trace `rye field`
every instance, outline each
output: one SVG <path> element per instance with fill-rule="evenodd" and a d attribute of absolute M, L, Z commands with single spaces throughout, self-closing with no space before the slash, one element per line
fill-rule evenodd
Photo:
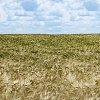
<path fill-rule="evenodd" d="M 10 35 L 0 35 L 0 100 L 100 100 L 100 34 L 87 34 L 79 35 L 81 34 L 71 35 L 41 35 L 37 34 L 35 35 L 16 35 L 12 34 Z"/>

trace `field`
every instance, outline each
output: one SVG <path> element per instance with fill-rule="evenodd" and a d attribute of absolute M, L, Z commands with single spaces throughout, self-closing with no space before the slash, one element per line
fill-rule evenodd
<path fill-rule="evenodd" d="M 0 35 L 0 100 L 100 100 L 100 34 L 90 34 L 84 35 L 86 34 L 80 35 L 81 34 L 73 35 L 41 35 L 35 34 L 37 35 Z"/>

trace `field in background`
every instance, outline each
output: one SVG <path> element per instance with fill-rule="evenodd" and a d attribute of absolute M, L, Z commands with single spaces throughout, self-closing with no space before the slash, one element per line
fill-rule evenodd
<path fill-rule="evenodd" d="M 92 35 L 94 34 L 90 34 L 86 35 L 0 35 L 0 100 L 100 100 L 100 35 L 98 34 Z"/>

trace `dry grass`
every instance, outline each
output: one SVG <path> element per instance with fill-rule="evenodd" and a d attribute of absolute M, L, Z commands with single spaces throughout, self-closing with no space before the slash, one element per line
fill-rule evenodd
<path fill-rule="evenodd" d="M 100 35 L 95 34 L 95 35 L 91 34 L 89 35 L 0 35 L 0 100 L 100 100 Z"/>

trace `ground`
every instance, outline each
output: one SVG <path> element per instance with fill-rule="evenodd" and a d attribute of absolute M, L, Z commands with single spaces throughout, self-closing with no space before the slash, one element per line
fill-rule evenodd
<path fill-rule="evenodd" d="M 73 35 L 41 35 L 35 34 L 37 35 L 0 35 L 0 96 L 1 100 L 100 100 L 100 34 L 90 34 L 84 35 L 86 34 L 80 35 L 81 34 Z"/>

